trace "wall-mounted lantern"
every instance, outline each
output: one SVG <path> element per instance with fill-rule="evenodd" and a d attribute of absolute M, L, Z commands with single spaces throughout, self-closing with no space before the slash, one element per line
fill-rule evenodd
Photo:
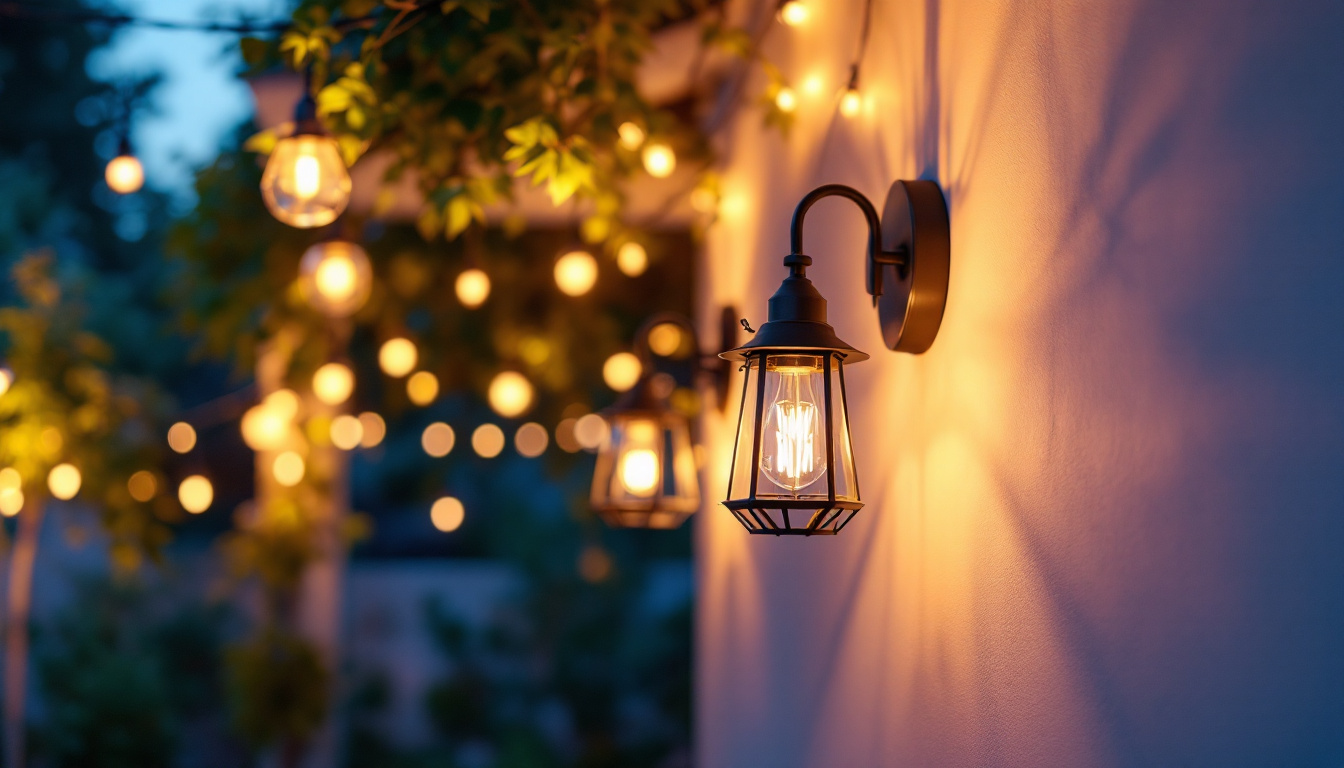
<path fill-rule="evenodd" d="M 668 374 L 657 372 L 649 337 L 670 326 L 681 329 L 683 338 L 689 338 L 695 378 L 711 378 L 717 407 L 724 408 L 731 362 L 701 353 L 693 324 L 677 313 L 660 313 L 648 319 L 636 335 L 636 351 L 642 366 L 639 380 L 618 402 L 602 414 L 608 426 L 608 440 L 599 450 L 591 491 L 591 506 L 611 527 L 670 529 L 679 527 L 701 504 L 691 422 L 686 413 L 671 406 L 668 397 L 676 384 Z M 721 331 L 725 346 L 734 342 L 736 312 L 728 307 L 722 312 Z"/>
<path fill-rule="evenodd" d="M 939 186 L 933 181 L 897 181 L 890 188 L 881 219 L 871 202 L 858 191 L 843 185 L 823 185 L 805 196 L 794 211 L 791 228 L 791 252 L 782 262 L 791 272 L 768 302 L 768 319 L 748 343 L 722 353 L 723 359 L 740 362 L 746 373 L 726 506 L 752 534 L 795 535 L 836 535 L 862 507 L 851 441 L 844 368 L 869 357 L 840 339 L 827 321 L 826 301 L 805 275 L 813 260 L 802 252 L 804 214 L 821 198 L 838 195 L 858 204 L 868 225 L 867 287 L 877 308 L 884 339 L 889 349 L 917 354 L 927 350 L 937 334 L 946 301 L 950 247 L 948 212 Z"/>

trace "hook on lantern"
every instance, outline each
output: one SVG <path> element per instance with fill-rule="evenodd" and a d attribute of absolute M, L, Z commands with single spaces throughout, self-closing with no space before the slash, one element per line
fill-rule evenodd
<path fill-rule="evenodd" d="M 805 274 L 813 259 L 802 252 L 804 219 L 811 206 L 825 197 L 841 196 L 859 205 L 868 226 L 867 288 L 877 306 L 885 340 L 889 349 L 919 354 L 927 350 L 936 336 L 946 301 L 950 246 L 947 210 L 940 188 L 932 181 L 896 181 L 890 189 L 882 218 L 864 195 L 845 185 L 824 185 L 800 200 L 791 223 L 791 252 L 782 262 L 791 271 L 768 303 L 768 319 L 746 344 L 722 353 L 723 359 L 741 362 L 746 373 L 726 506 L 751 533 L 781 535 L 832 535 L 838 533 L 862 507 L 850 433 L 844 368 L 869 356 L 841 340 L 827 321 L 827 302 Z"/>
<path fill-rule="evenodd" d="M 612 527 L 672 529 L 680 526 L 700 505 L 699 485 L 690 418 L 670 405 L 666 376 L 655 371 L 654 355 L 669 356 L 675 353 L 683 337 L 690 337 L 696 376 L 708 377 L 716 389 L 718 408 L 724 407 L 731 362 L 701 354 L 693 323 L 683 315 L 667 312 L 649 317 L 636 334 L 636 353 L 642 365 L 639 380 L 618 402 L 602 414 L 608 426 L 608 440 L 599 450 L 590 496 L 592 508 Z M 736 311 L 725 307 L 720 317 L 720 331 L 724 345 L 734 343 Z M 659 340 L 660 331 L 669 327 L 680 330 L 676 339 Z"/>

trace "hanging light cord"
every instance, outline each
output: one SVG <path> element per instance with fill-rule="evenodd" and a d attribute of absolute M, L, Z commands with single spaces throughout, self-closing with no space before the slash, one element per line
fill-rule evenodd
<path fill-rule="evenodd" d="M 148 18 L 116 13 L 110 13 L 88 9 L 70 9 L 52 8 L 43 4 L 11 1 L 0 3 L 0 18 L 16 21 L 25 21 L 41 23 L 68 23 L 98 25 L 115 28 L 134 27 L 175 31 L 188 31 L 245 35 L 282 33 L 292 26 L 292 21 L 256 22 L 232 22 L 182 21 Z M 367 16 L 337 20 L 331 25 L 339 31 L 368 25 L 378 17 L 376 12 Z"/>
<path fill-rule="evenodd" d="M 851 67 L 848 89 L 853 90 L 858 89 L 860 69 L 865 57 L 871 32 L 871 28 L 874 0 L 865 0 L 863 13 L 858 51 Z"/>

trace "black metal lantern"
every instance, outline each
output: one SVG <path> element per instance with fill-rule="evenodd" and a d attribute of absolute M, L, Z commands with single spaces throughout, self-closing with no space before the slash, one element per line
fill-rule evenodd
<path fill-rule="evenodd" d="M 642 369 L 638 383 L 603 415 L 608 427 L 608 439 L 599 451 L 590 496 L 592 507 L 611 527 L 669 529 L 678 527 L 700 507 L 701 498 L 690 418 L 669 404 L 668 395 L 676 384 L 668 374 L 656 372 L 647 337 L 655 328 L 669 323 L 679 327 L 693 342 L 694 373 L 714 376 L 720 408 L 725 400 L 728 362 L 711 357 L 712 365 L 700 353 L 694 328 L 688 319 L 675 313 L 659 313 L 644 323 L 637 335 L 636 346 Z M 724 310 L 724 338 L 730 344 L 734 334 L 733 309 Z"/>
<path fill-rule="evenodd" d="M 929 181 L 897 182 L 890 189 L 882 220 L 866 197 L 848 186 L 826 185 L 806 195 L 796 208 L 791 226 L 791 253 L 782 261 L 791 272 L 768 302 L 768 319 L 747 344 L 724 352 L 721 358 L 740 362 L 745 378 L 726 506 L 751 534 L 835 535 L 863 508 L 851 442 L 845 384 L 845 367 L 869 357 L 840 339 L 827 321 L 826 301 L 805 275 L 813 260 L 802 253 L 803 219 L 809 207 L 826 196 L 842 196 L 858 204 L 869 227 L 867 284 L 878 310 L 885 341 L 892 350 L 920 353 L 928 349 L 939 328 L 946 297 L 950 243 L 946 206 L 937 184 Z"/>

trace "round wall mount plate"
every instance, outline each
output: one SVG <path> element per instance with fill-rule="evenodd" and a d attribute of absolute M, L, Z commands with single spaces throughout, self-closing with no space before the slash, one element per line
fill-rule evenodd
<path fill-rule="evenodd" d="M 883 294 L 876 299 L 883 340 L 889 349 L 916 354 L 926 351 L 936 337 L 945 308 L 949 277 L 950 239 L 948 210 L 940 187 L 933 180 L 896 181 L 889 190 L 881 216 L 882 251 L 887 252 L 903 251 L 906 255 L 906 265 L 869 264 L 869 268 L 885 270 L 882 277 Z"/>

